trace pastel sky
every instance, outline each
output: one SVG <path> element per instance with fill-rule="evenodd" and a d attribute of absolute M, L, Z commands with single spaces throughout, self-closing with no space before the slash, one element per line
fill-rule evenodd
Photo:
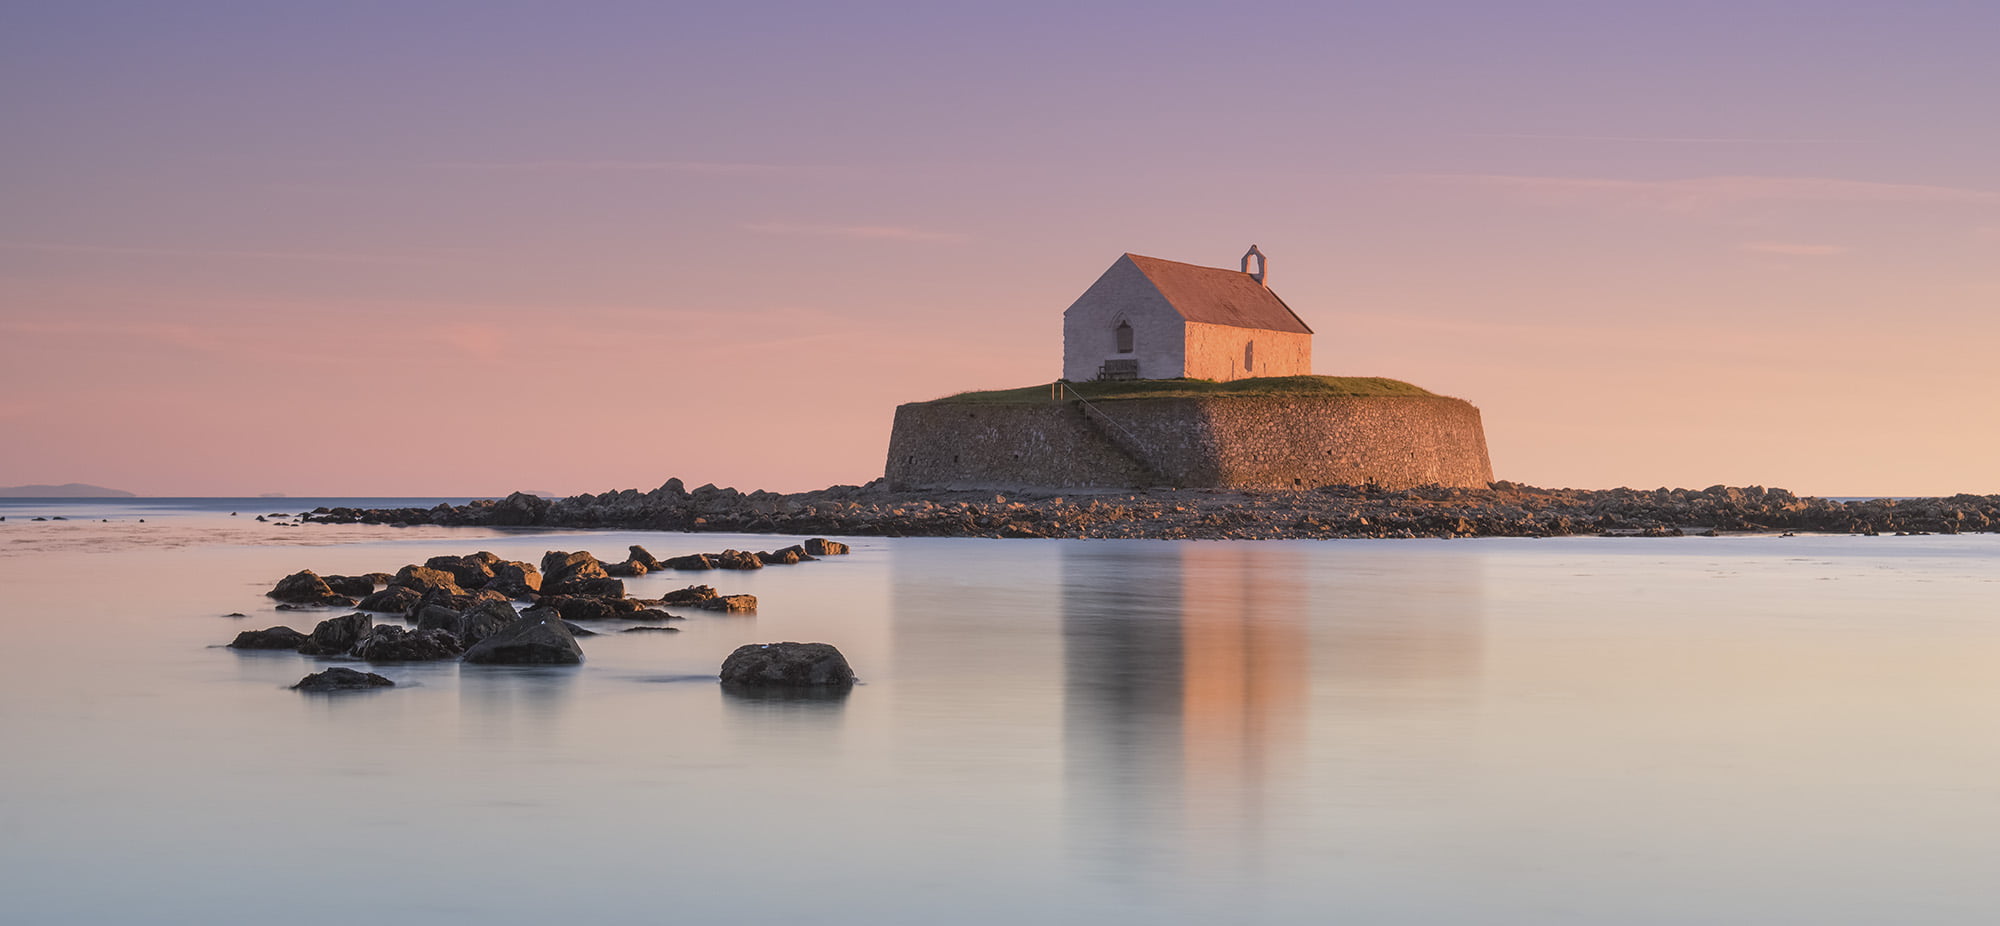
<path fill-rule="evenodd" d="M 667 478 L 794 491 L 880 476 L 894 404 L 971 389 L 1027 385 L 1060 376 L 1060 312 L 1124 251 L 1227 267 L 1254 241 L 1270 255 L 1271 284 L 1315 329 L 1318 373 L 1402 378 L 1481 407 L 1498 477 L 1550 487 L 1766 485 L 1825 495 L 2000 492 L 2000 118 L 2000 5 L 1957 3 L 926 3 L 76 2 L 0 4 L 0 485 L 84 481 L 155 495 L 445 495 L 650 488 Z"/>

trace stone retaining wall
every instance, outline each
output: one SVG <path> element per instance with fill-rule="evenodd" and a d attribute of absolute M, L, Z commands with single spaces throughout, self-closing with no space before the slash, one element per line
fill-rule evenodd
<path fill-rule="evenodd" d="M 1373 484 L 1392 489 L 1430 484 L 1484 488 L 1493 477 L 1478 409 L 1462 400 L 1440 397 L 1391 397 L 1248 397 L 1103 400 L 1088 409 L 1074 401 L 1010 405 L 908 404 L 897 409 L 885 475 L 896 490 L 942 489 L 1123 488 L 1159 484 L 1185 487 L 1286 488 Z"/>

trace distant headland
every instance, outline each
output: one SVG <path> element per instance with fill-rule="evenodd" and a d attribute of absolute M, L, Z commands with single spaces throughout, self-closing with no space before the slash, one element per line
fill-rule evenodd
<path fill-rule="evenodd" d="M 60 485 L 28 485 L 0 487 L 0 498 L 126 498 L 139 497 L 133 492 L 80 483 L 68 483 Z"/>

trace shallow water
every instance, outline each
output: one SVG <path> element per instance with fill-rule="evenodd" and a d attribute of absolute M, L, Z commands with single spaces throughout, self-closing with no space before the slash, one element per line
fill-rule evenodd
<path fill-rule="evenodd" d="M 643 596 L 699 580 L 761 599 L 756 617 L 694 616 L 676 633 L 586 637 L 587 665 L 571 670 L 430 665 L 376 667 L 400 688 L 325 697 L 283 690 L 322 661 L 215 648 L 240 630 L 331 616 L 275 612 L 261 593 L 288 571 L 366 572 L 478 548 L 529 561 L 554 548 L 618 556 L 632 542 L 659 554 L 784 545 L 777 538 L 599 532 L 540 534 L 344 526 L 275 529 L 208 511 L 123 522 L 0 522 L 0 621 L 10 645 L 0 651 L 0 887 L 11 922 L 462 922 L 776 920 L 847 922 L 1974 923 L 2000 916 L 2000 670 L 2000 537 L 1802 537 L 1241 543 L 856 539 L 854 555 L 752 573 L 656 574 L 630 583 Z M 843 700 L 778 701 L 726 697 L 712 674 L 737 644 L 812 639 L 840 645 L 865 681 Z"/>

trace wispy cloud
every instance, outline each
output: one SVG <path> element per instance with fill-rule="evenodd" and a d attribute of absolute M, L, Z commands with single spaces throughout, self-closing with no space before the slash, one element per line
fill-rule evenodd
<path fill-rule="evenodd" d="M 433 330 L 434 335 L 446 346 L 466 356 L 482 361 L 497 362 L 503 360 L 508 353 L 510 339 L 508 331 L 496 325 L 468 323 L 440 325 Z"/>
<path fill-rule="evenodd" d="M 1847 253 L 1851 250 L 1844 246 L 1773 241 L 1744 242 L 1739 246 L 1740 250 L 1751 252 L 1793 256 L 1816 257 L 1837 255 Z"/>
<path fill-rule="evenodd" d="M 261 250 L 255 249 L 142 247 L 0 240 L 0 250 L 10 251 L 125 256 L 199 258 L 348 263 L 419 264 L 436 263 L 433 258 L 426 256 L 330 251 Z"/>
<path fill-rule="evenodd" d="M 627 160 L 602 159 L 598 160 L 489 161 L 463 161 L 443 162 L 436 165 L 441 168 L 459 170 L 568 172 L 652 172 L 706 174 L 756 174 L 809 169 L 804 167 L 764 163 L 678 160 Z"/>
<path fill-rule="evenodd" d="M 18 337 L 66 337 L 100 341 L 116 339 L 134 339 L 162 346 L 212 353 L 225 353 L 229 348 L 214 328 L 163 322 L 139 322 L 44 320 L 25 319 L 0 321 L 0 331 Z"/>
<path fill-rule="evenodd" d="M 1866 144 L 1863 140 L 1807 137 L 1684 136 L 1621 135 L 1609 134 L 1512 133 L 1472 133 L 1462 137 L 1505 139 L 1657 144 L 1726 145 L 1821 145 Z"/>
<path fill-rule="evenodd" d="M 1643 180 L 1478 174 L 1420 174 L 1404 176 L 1432 183 L 1477 187 L 1549 201 L 1568 202 L 1605 202 L 1677 212 L 1702 212 L 1757 203 L 1951 205 L 2000 206 L 2000 192 L 1962 187 L 1871 182 L 1817 177 L 1721 176 L 1666 180 Z"/>
<path fill-rule="evenodd" d="M 779 222 L 743 223 L 740 228 L 759 234 L 918 242 L 956 242 L 966 240 L 967 236 L 961 233 L 937 231 L 901 226 L 803 224 Z"/>

